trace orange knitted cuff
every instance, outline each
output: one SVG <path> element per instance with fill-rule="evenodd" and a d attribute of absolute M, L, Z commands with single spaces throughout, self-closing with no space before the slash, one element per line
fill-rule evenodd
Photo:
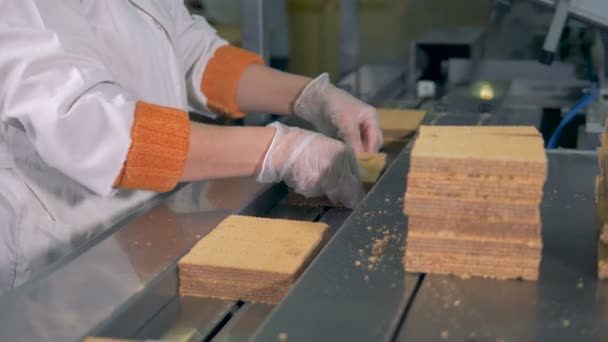
<path fill-rule="evenodd" d="M 241 118 L 246 115 L 239 110 L 236 100 L 236 96 L 239 82 L 244 71 L 250 64 L 264 64 L 261 57 L 249 51 L 232 46 L 227 45 L 217 49 L 214 55 L 209 62 L 203 75 L 201 83 L 201 90 L 207 98 L 207 106 L 214 112 L 226 115 L 233 118 Z"/>
<path fill-rule="evenodd" d="M 138 102 L 136 106 L 134 123 L 131 131 L 132 143 L 125 163 L 113 186 L 125 189 L 134 189 L 149 190 L 159 192 L 166 192 L 172 190 L 177 184 L 184 169 L 189 147 L 190 129 L 188 114 L 181 110 L 149 104 L 144 102 Z"/>

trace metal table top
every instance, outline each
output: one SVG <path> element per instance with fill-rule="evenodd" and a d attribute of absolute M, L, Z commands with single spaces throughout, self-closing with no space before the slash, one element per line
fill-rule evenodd
<path fill-rule="evenodd" d="M 132 213 L 130 218 L 89 242 L 82 250 L 75 253 L 51 270 L 5 296 L 0 297 L 0 341 L 36 341 L 40 340 L 61 341 L 79 340 L 96 327 L 112 324 L 112 317 L 123 314 L 128 315 L 129 321 L 113 328 L 126 336 L 131 336 L 139 326 L 151 318 L 157 311 L 168 303 L 177 291 L 177 277 L 163 276 L 176 271 L 171 266 L 197 241 L 211 230 L 228 215 L 237 212 L 245 214 L 264 214 L 277 203 L 269 199 L 285 194 L 285 189 L 281 187 L 270 187 L 258 183 L 252 178 L 243 178 L 189 184 L 162 202 L 157 200 Z M 134 299 L 145 295 L 148 299 L 142 307 L 134 305 Z"/>
<path fill-rule="evenodd" d="M 594 153 L 567 151 L 548 152 L 549 174 L 542 206 L 544 250 L 539 282 L 463 279 L 451 276 L 405 274 L 401 263 L 406 225 L 398 198 L 403 191 L 409 158 L 407 148 L 361 206 L 345 224 L 285 299 L 265 322 L 254 339 L 262 341 L 276 339 L 279 334 L 286 333 L 290 340 L 337 340 L 360 341 L 378 340 L 415 341 L 439 340 L 512 341 L 552 340 L 586 340 L 599 341 L 608 339 L 608 284 L 596 279 L 596 262 L 597 225 L 594 208 L 594 178 L 597 173 L 597 161 Z M 364 249 L 364 258 L 369 256 L 369 243 L 380 236 L 383 225 L 398 237 L 386 244 L 383 260 L 379 261 L 372 272 L 357 266 L 359 248 Z"/>
<path fill-rule="evenodd" d="M 535 341 L 539 340 L 556 341 L 607 341 L 608 335 L 608 283 L 596 280 L 597 252 L 597 223 L 595 217 L 594 188 L 594 178 L 598 171 L 595 153 L 549 152 L 549 176 L 541 209 L 543 225 L 543 252 L 539 282 L 501 281 L 471 278 L 467 280 L 448 276 L 426 275 L 400 330 L 397 341 L 437 340 L 443 337 L 447 340 Z"/>

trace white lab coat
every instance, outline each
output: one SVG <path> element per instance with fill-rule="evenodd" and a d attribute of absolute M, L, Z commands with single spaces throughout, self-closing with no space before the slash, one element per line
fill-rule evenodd
<path fill-rule="evenodd" d="M 181 1 L 175 0 L 1 0 L 0 5 L 0 120 L 0 223 L 0 292 L 23 282 L 33 274 L 72 249 L 100 228 L 105 228 L 110 219 L 152 197 L 152 193 L 141 191 L 115 193 L 112 186 L 124 162 L 131 143 L 130 135 L 136 100 L 186 110 L 207 111 L 205 95 L 200 92 L 200 82 L 206 66 L 217 48 L 225 44 L 202 18 L 190 16 Z"/>

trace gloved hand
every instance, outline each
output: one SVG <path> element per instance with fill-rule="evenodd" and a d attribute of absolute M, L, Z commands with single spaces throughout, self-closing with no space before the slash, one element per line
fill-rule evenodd
<path fill-rule="evenodd" d="M 298 193 L 307 197 L 315 197 L 326 195 L 333 203 L 340 204 L 348 208 L 353 208 L 362 200 L 364 193 L 362 183 L 359 177 L 356 159 L 352 150 L 340 142 L 317 133 L 297 128 L 289 127 L 276 122 L 268 126 L 276 128 L 276 133 L 264 159 L 262 169 L 257 178 L 258 182 L 271 183 L 283 181 Z"/>
<path fill-rule="evenodd" d="M 355 98 L 346 92 L 337 88 L 330 83 L 329 76 L 325 73 L 309 83 L 294 102 L 294 111 L 295 115 L 312 123 L 319 132 L 334 138 L 339 138 L 354 149 L 356 154 L 363 152 L 378 152 L 383 140 L 377 111 L 372 107 Z"/>

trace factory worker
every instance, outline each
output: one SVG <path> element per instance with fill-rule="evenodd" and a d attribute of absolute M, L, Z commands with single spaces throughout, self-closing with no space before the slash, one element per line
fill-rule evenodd
<path fill-rule="evenodd" d="M 256 176 L 259 181 L 268 183 L 284 181 L 298 192 L 307 196 L 326 195 L 335 202 L 352 208 L 363 196 L 353 152 L 377 151 L 382 141 L 377 115 L 374 109 L 333 86 L 325 74 L 313 80 L 265 68 L 257 55 L 228 45 L 214 33 L 204 19 L 191 16 L 181 1 L 115 0 L 2 0 L 0 4 L 0 116 L 2 123 L 0 134 L 0 254 L 0 291 L 16 286 L 53 261 L 64 255 L 92 234 L 91 229 L 159 192 L 171 191 L 178 182 L 241 176 Z M 292 114 L 311 122 L 322 134 L 274 123 L 266 127 L 222 127 L 189 122 L 188 108 L 198 111 L 209 111 L 235 118 L 243 117 L 246 111 Z"/>

